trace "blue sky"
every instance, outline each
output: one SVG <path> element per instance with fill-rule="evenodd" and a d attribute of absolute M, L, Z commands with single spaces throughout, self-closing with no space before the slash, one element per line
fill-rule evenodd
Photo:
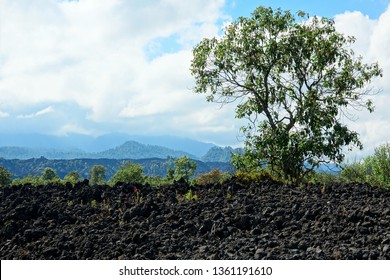
<path fill-rule="evenodd" d="M 341 14 L 347 11 L 359 11 L 373 19 L 379 17 L 386 9 L 390 1 L 382 0 L 329 0 L 325 1 L 317 0 L 267 0 L 234 0 L 232 1 L 228 1 L 225 9 L 233 18 L 237 18 L 239 16 L 249 16 L 254 9 L 259 5 L 276 8 L 280 8 L 283 10 L 289 10 L 293 11 L 302 10 L 314 16 L 315 15 L 333 18 L 337 14 Z"/>
<path fill-rule="evenodd" d="M 359 132 L 368 152 L 388 139 L 390 129 L 387 105 L 390 101 L 390 79 L 386 79 L 390 69 L 390 40 L 390 12 L 388 8 L 390 1 L 376 0 L 319 1 L 293 0 L 284 1 L 272 0 L 146 0 L 140 1 L 94 0 L 66 1 L 50 0 L 1 0 L 0 5 L 0 132 L 7 133 L 35 132 L 65 136 L 74 133 L 96 136 L 113 132 L 133 134 L 159 135 L 166 134 L 182 136 L 223 145 L 240 145 L 239 127 L 246 122 L 234 120 L 234 105 L 221 107 L 217 104 L 207 103 L 204 96 L 195 95 L 191 90 L 195 83 L 189 71 L 193 48 L 202 38 L 220 35 L 224 26 L 239 16 L 248 16 L 259 5 L 294 11 L 302 10 L 310 14 L 335 18 L 337 28 L 343 33 L 356 36 L 357 42 L 354 48 L 369 61 L 378 61 L 384 70 L 385 78 L 372 84 L 382 89 L 381 94 L 375 97 L 376 113 L 370 116 L 361 111 L 358 120 L 349 124 Z"/>

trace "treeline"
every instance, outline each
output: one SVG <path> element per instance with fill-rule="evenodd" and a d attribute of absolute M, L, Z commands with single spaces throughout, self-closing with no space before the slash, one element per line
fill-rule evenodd
<path fill-rule="evenodd" d="M 0 186 L 19 185 L 29 184 L 34 186 L 59 183 L 59 184 L 65 184 L 69 183 L 75 185 L 79 182 L 87 179 L 90 185 L 98 185 L 107 184 L 114 185 L 119 182 L 128 183 L 149 184 L 155 186 L 166 184 L 170 184 L 176 181 L 184 180 L 188 183 L 209 184 L 213 184 L 224 181 L 232 176 L 233 172 L 223 172 L 219 169 L 215 168 L 207 172 L 199 173 L 200 170 L 207 170 L 211 166 L 203 166 L 199 169 L 198 163 L 205 165 L 203 162 L 197 162 L 189 158 L 186 156 L 178 158 L 170 158 L 160 164 L 161 159 L 149 160 L 150 165 L 149 168 L 155 169 L 167 167 L 163 175 L 147 175 L 140 163 L 136 163 L 132 161 L 122 161 L 112 176 L 108 176 L 109 168 L 98 163 L 107 163 L 106 159 L 98 162 L 89 160 L 89 163 L 95 163 L 88 171 L 81 174 L 75 169 L 70 171 L 62 177 L 54 168 L 46 166 L 39 174 L 32 175 L 30 174 L 21 178 L 14 178 L 14 175 L 6 168 L 0 165 Z M 33 162 L 44 162 L 49 161 L 43 158 L 30 160 Z M 69 165 L 69 168 L 76 166 Z"/>
<path fill-rule="evenodd" d="M 141 166 L 145 176 L 158 176 L 162 177 L 166 176 L 168 168 L 174 168 L 176 158 L 170 157 L 163 159 L 156 158 L 148 159 L 127 160 L 107 159 L 84 159 L 62 160 L 53 160 L 42 157 L 25 160 L 19 160 L 15 159 L 11 160 L 0 158 L 0 166 L 2 166 L 6 169 L 13 175 L 12 179 L 21 179 L 30 176 L 41 176 L 46 167 L 54 170 L 59 178 L 63 178 L 72 171 L 76 171 L 82 179 L 89 179 L 91 170 L 93 166 L 104 166 L 106 179 L 110 180 L 120 168 L 124 164 L 130 161 Z M 204 162 L 195 160 L 191 160 L 196 163 L 196 168 L 194 172 L 194 176 L 201 174 L 207 173 L 214 169 L 218 169 L 222 172 L 231 172 L 235 170 L 231 163 L 221 162 Z"/>

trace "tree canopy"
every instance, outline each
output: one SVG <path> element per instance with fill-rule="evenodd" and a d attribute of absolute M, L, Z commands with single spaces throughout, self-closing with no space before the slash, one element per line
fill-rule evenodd
<path fill-rule="evenodd" d="M 2 166 L 0 166 L 0 187 L 9 185 L 12 181 L 12 179 L 13 175 L 5 168 Z"/>
<path fill-rule="evenodd" d="M 321 164 L 331 162 L 340 163 L 344 160 L 343 148 L 356 146 L 362 148 L 358 133 L 349 129 L 343 122 L 343 116 L 350 117 L 351 108 L 365 108 L 372 112 L 374 108 L 369 96 L 373 93 L 369 85 L 374 77 L 381 76 L 382 72 L 377 63 L 365 64 L 362 57 L 355 55 L 350 46 L 355 40 L 336 31 L 333 19 L 312 17 L 303 12 L 298 12 L 296 16 L 290 12 L 259 7 L 252 14 L 250 18 L 242 17 L 225 28 L 224 36 L 204 39 L 194 48 L 191 72 L 196 81 L 194 92 L 201 94 L 207 94 L 207 101 L 224 103 L 237 102 L 236 117 L 249 119 L 248 125 L 241 128 L 245 136 L 246 152 L 242 159 L 249 164 L 260 167 L 266 165 L 277 174 L 288 180 L 297 182 Z"/>

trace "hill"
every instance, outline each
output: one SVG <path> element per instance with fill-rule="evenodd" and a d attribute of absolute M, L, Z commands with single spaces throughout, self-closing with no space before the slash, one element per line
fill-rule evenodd
<path fill-rule="evenodd" d="M 197 159 L 197 157 L 186 152 L 173 150 L 162 146 L 142 144 L 138 142 L 134 141 L 128 141 L 123 144 L 115 148 L 104 151 L 99 153 L 91 154 L 88 158 L 96 158 L 119 159 L 130 158 L 135 159 L 158 158 L 163 159 L 169 157 L 178 157 L 187 156 L 193 159 Z"/>
<path fill-rule="evenodd" d="M 240 148 L 234 149 L 233 148 L 228 146 L 226 147 L 219 147 L 215 146 L 211 148 L 210 148 L 207 153 L 203 156 L 201 158 L 202 161 L 207 162 L 229 162 L 231 158 L 232 154 L 242 153 L 244 149 Z"/>

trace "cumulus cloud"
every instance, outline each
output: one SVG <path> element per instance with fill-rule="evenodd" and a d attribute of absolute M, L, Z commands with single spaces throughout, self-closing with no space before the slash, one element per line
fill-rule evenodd
<path fill-rule="evenodd" d="M 371 114 L 367 112 L 356 112 L 357 120 L 348 122 L 350 126 L 360 134 L 362 142 L 365 148 L 362 152 L 356 152 L 356 155 L 363 155 L 371 154 L 375 147 L 388 141 L 390 128 L 389 122 L 390 114 L 388 107 L 390 103 L 390 81 L 388 77 L 390 76 L 390 54 L 388 50 L 390 49 L 390 39 L 388 35 L 390 32 L 390 4 L 378 19 L 371 19 L 360 12 L 348 12 L 340 14 L 335 17 L 336 28 L 342 33 L 356 37 L 356 42 L 352 47 L 356 53 L 362 55 L 366 63 L 378 62 L 383 71 L 383 78 L 375 79 L 370 86 L 373 86 L 373 94 L 379 90 L 379 93 L 373 96 L 372 99 L 375 106 L 375 112 Z"/>
<path fill-rule="evenodd" d="M 225 0 L 199 0 L 195 1 L 163 0 L 130 1 L 112 0 L 88 0 L 70 1 L 48 0 L 1 0 L 0 5 L 0 104 L 7 112 L 0 111 L 0 118 L 6 118 L 10 130 L 23 129 L 23 122 L 29 130 L 46 130 L 41 132 L 64 134 L 73 133 L 94 134 L 117 131 L 141 134 L 148 133 L 184 135 L 225 144 L 235 142 L 241 122 L 234 119 L 234 107 L 230 106 L 219 110 L 219 104 L 207 104 L 204 97 L 192 94 L 193 80 L 189 71 L 193 46 L 203 38 L 217 36 L 225 23 L 232 19 L 223 13 Z M 387 77 L 390 73 L 389 35 L 390 31 L 390 12 L 388 8 L 379 19 L 372 20 L 360 12 L 348 12 L 335 16 L 336 27 L 344 33 L 356 36 L 357 41 L 354 47 L 368 61 L 378 61 L 383 69 L 385 78 L 374 83 L 384 90 L 374 100 L 377 110 L 374 115 L 362 114 L 355 124 L 363 139 L 370 145 L 384 139 L 385 135 L 370 136 L 372 132 L 367 129 L 390 117 L 386 107 L 389 103 L 390 81 Z M 0 125 L 3 131 L 8 127 L 4 120 Z M 18 123 L 12 129 L 9 123 Z"/>
<path fill-rule="evenodd" d="M 191 95 L 191 89 L 193 82 L 189 69 L 193 46 L 204 37 L 216 36 L 220 30 L 219 22 L 227 18 L 222 11 L 224 0 L 179 1 L 175 0 L 123 1 L 116 0 L 42 1 L 7 0 L 2 2 L 2 11 L 0 41 L 0 103 L 18 112 L 26 111 L 33 106 L 44 104 L 74 103 L 78 106 L 87 110 L 85 119 L 96 123 L 105 123 L 109 120 L 114 123 L 131 124 L 130 119 L 137 117 L 154 116 L 159 119 L 165 114 L 184 114 L 204 106 L 204 97 Z M 37 117 L 37 113 L 18 113 L 21 118 Z M 156 50 L 151 57 L 147 55 L 154 43 Z M 182 128 L 182 133 L 189 129 L 191 123 Z M 78 125 L 83 128 L 84 120 L 80 119 Z M 175 45 L 174 49 L 169 52 L 169 44 Z"/>

